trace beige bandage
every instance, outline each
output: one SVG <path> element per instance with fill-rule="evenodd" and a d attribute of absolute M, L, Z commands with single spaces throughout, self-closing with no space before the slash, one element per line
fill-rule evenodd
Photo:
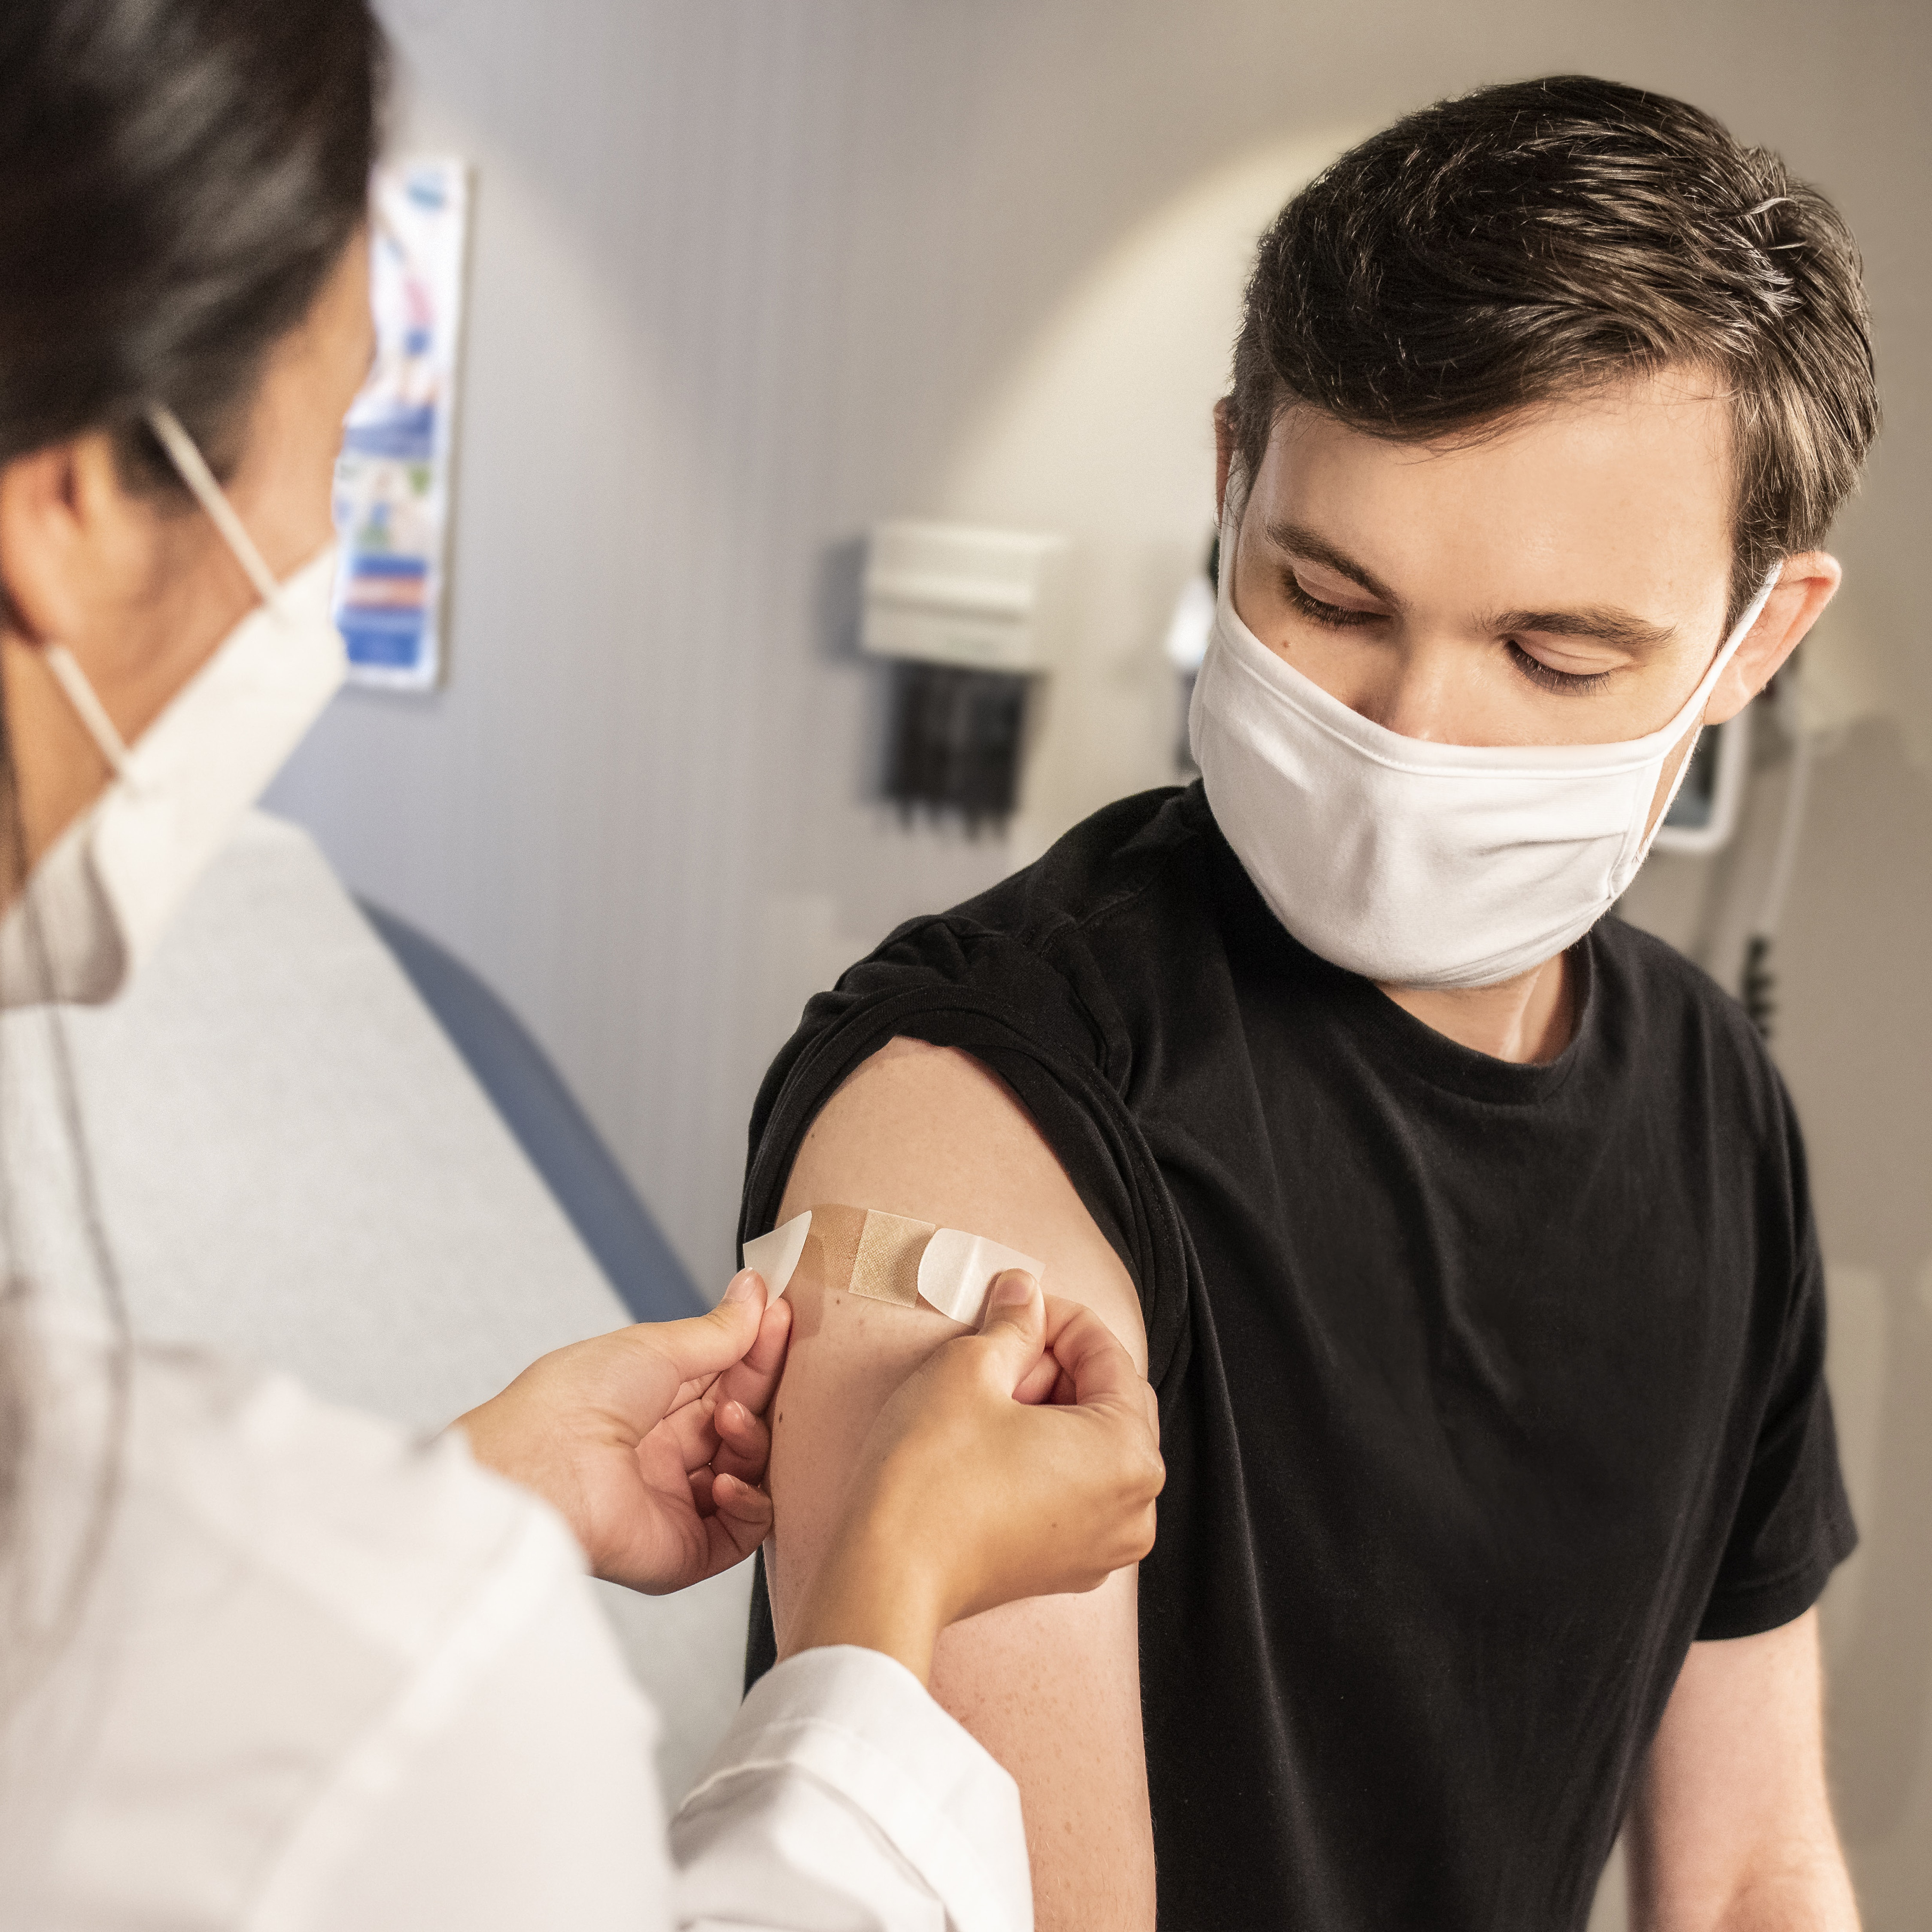
<path fill-rule="evenodd" d="M 950 1318 L 972 1326 L 979 1324 L 992 1281 L 1003 1271 L 1018 1268 L 1040 1278 L 1042 1265 L 1031 1257 L 979 1236 L 881 1212 L 830 1204 L 813 1208 L 744 1245 L 745 1265 L 760 1273 L 773 1299 L 782 1296 L 808 1246 L 813 1250 L 814 1273 L 824 1286 L 910 1307 L 922 1298 Z"/>

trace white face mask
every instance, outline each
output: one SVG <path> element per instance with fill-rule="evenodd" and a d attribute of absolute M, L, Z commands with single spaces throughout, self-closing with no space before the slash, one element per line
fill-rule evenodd
<path fill-rule="evenodd" d="M 1676 718 L 1648 736 L 1610 746 L 1496 748 L 1438 744 L 1398 735 L 1352 711 L 1259 642 L 1234 610 L 1232 593 L 1240 515 L 1231 496 L 1214 632 L 1194 689 L 1190 740 L 1216 822 L 1265 901 L 1292 934 L 1320 957 L 1379 982 L 1412 987 L 1456 988 L 1492 984 L 1532 969 L 1584 934 L 1627 889 L 1649 850 L 1649 810 L 1667 757 L 1696 724 L 1724 669 L 1760 613 L 1778 576 L 1771 572 Z"/>
<path fill-rule="evenodd" d="M 106 790 L 48 850 L 0 926 L 0 1006 L 111 999 L 151 953 L 172 912 L 341 684 L 346 670 L 345 649 L 330 617 L 335 552 L 332 543 L 284 584 L 277 584 L 194 446 L 170 413 L 158 411 L 152 423 L 183 477 L 263 598 L 130 747 L 124 744 L 71 656 L 58 644 L 46 647 L 46 662 L 114 773 Z"/>

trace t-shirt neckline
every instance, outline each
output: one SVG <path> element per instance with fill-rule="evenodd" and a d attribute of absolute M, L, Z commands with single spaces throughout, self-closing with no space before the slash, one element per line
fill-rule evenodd
<path fill-rule="evenodd" d="M 1570 1036 L 1561 1054 L 1544 1062 L 1510 1061 L 1462 1044 L 1406 1010 L 1374 982 L 1348 974 L 1358 994 L 1354 1005 L 1363 1030 L 1375 1037 L 1408 1073 L 1442 1088 L 1490 1103 L 1523 1105 L 1545 1101 L 1564 1087 L 1592 1049 L 1600 1006 L 1593 935 L 1587 934 L 1568 949 L 1573 970 L 1576 974 L 1575 1020 Z"/>

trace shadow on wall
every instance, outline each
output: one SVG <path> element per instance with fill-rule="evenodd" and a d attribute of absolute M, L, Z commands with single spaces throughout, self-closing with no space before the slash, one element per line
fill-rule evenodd
<path fill-rule="evenodd" d="M 1925 1503 L 1932 1490 L 1932 1283 L 1922 1270 L 1918 1280 L 1886 1286 L 1882 1378 L 1865 1394 L 1879 1412 L 1875 1478 L 1859 1502 L 1864 1546 L 1826 1600 L 1832 1665 L 1830 1718 L 1834 1789 L 1841 1828 L 1855 1852 L 1887 1862 L 1887 1847 L 1909 1833 L 1923 1843 L 1932 1832 L 1932 1778 L 1928 1778 L 1928 1747 L 1932 1747 L 1932 1640 L 1926 1610 L 1932 1598 L 1932 1525 Z M 1848 1610 L 1834 1617 L 1839 1589 L 1856 1583 Z"/>
<path fill-rule="evenodd" d="M 856 536 L 826 545 L 820 552 L 815 586 L 813 634 L 819 653 L 827 663 L 862 681 L 859 707 L 862 722 L 859 740 L 864 754 L 847 776 L 853 802 L 874 806 L 885 799 L 888 739 L 892 712 L 892 665 L 862 652 L 859 646 L 868 546 L 866 536 Z"/>
<path fill-rule="evenodd" d="M 1015 824 L 1014 862 L 1032 858 L 1072 824 L 1114 798 L 1174 780 L 1174 675 L 1161 647 L 1177 594 L 1198 568 L 1214 518 L 1212 406 L 1228 386 L 1232 352 L 1256 238 L 1292 194 L 1366 129 L 1340 126 L 1273 140 L 1212 170 L 1153 209 L 1084 274 L 991 383 L 968 418 L 973 428 L 938 478 L 930 510 L 944 518 L 1059 533 L 1072 539 L 1073 625 L 1065 660 L 1044 682 Z"/>
<path fill-rule="evenodd" d="M 1870 721 L 1853 728 L 1819 771 L 1801 890 L 1785 953 L 1784 1005 L 1791 1023 L 1779 1055 L 1812 1137 L 1811 1156 L 1822 1240 L 1834 1269 L 1833 1382 L 1854 1477 L 1864 1544 L 1826 1596 L 1834 1772 L 1840 1817 L 1875 1923 L 1906 1924 L 1924 1907 L 1924 1851 L 1932 1843 L 1932 1028 L 1926 1009 L 1932 938 L 1932 775 L 1912 759 L 1896 725 Z"/>
<path fill-rule="evenodd" d="M 1828 1281 L 1829 1376 L 1861 1548 L 1834 1576 L 1822 1602 L 1833 1782 L 1838 1817 L 1867 1920 L 1876 1931 L 1922 1924 L 1932 1870 L 1932 1029 L 1925 1007 L 1932 941 L 1932 774 L 1913 756 L 1900 722 L 1868 717 L 1833 734 L 1816 766 L 1792 897 L 1774 958 L 1778 976 L 1775 1052 L 1804 1124 Z M 1774 764 L 1756 774 L 1746 819 L 1735 845 L 1715 860 L 1654 858 L 1629 898 L 1628 915 L 1696 958 L 1734 992 L 1750 918 L 1760 904 L 1789 766 Z"/>

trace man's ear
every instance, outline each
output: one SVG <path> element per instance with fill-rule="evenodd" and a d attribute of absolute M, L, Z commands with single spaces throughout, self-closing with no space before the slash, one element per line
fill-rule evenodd
<path fill-rule="evenodd" d="M 1786 559 L 1766 604 L 1720 676 L 1705 710 L 1703 722 L 1709 726 L 1723 724 L 1737 715 L 1766 686 L 1810 628 L 1838 590 L 1843 573 L 1838 560 L 1823 551 L 1808 551 Z"/>
<path fill-rule="evenodd" d="M 1214 416 L 1216 458 L 1216 516 L 1217 528 L 1224 518 L 1227 487 L 1236 448 L 1236 434 L 1231 397 L 1224 397 L 1214 404 Z"/>

